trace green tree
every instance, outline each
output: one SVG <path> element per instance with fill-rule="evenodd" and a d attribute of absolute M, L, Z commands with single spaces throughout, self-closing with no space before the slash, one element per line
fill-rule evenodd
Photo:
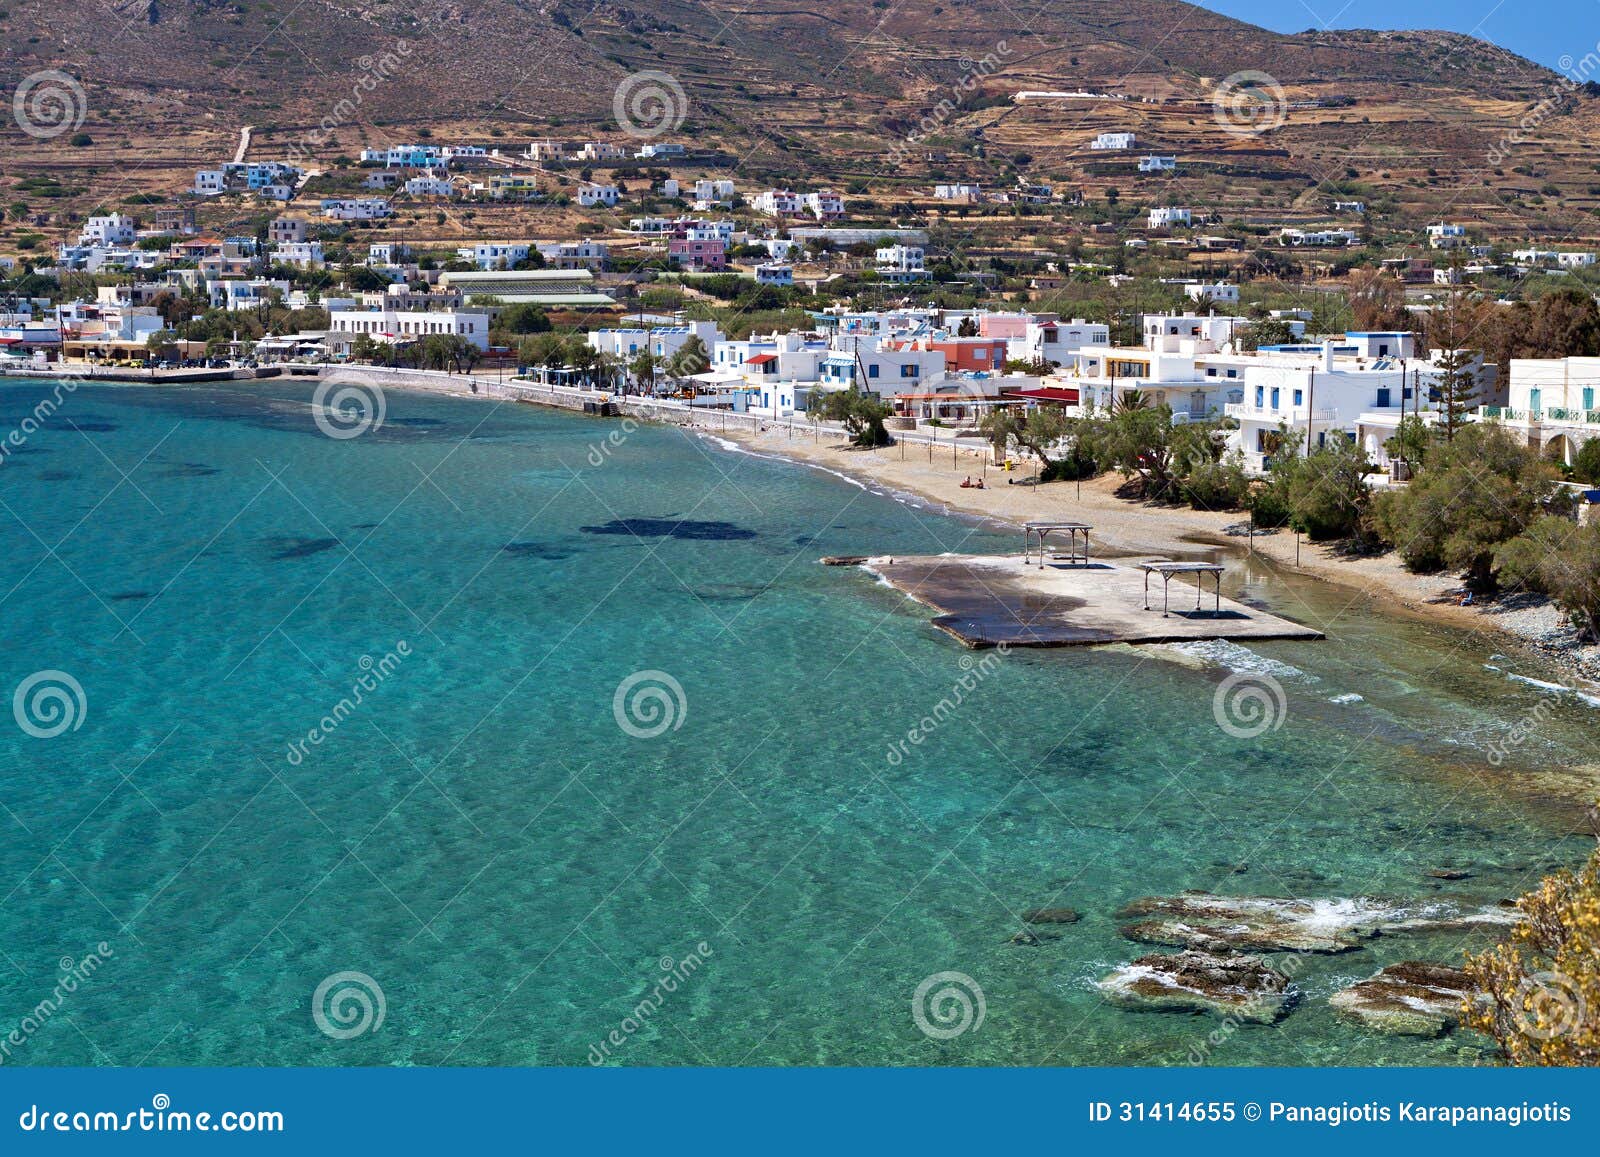
<path fill-rule="evenodd" d="M 1557 477 L 1556 470 L 1497 423 L 1478 423 L 1463 428 L 1453 442 L 1439 442 L 1428 448 L 1419 475 L 1406 487 L 1381 493 L 1373 503 L 1374 525 L 1383 539 L 1394 546 L 1409 570 L 1428 572 L 1448 567 L 1461 571 L 1473 591 L 1494 590 L 1495 548 L 1522 533 L 1539 515 Z"/>
<path fill-rule="evenodd" d="M 1600 438 L 1592 438 L 1581 446 L 1575 457 L 1572 469 L 1574 478 L 1578 481 L 1590 485 L 1600 485 Z"/>
<path fill-rule="evenodd" d="M 1040 461 L 1040 482 L 1089 478 L 1100 472 L 1095 455 L 1095 423 L 1094 419 L 1069 417 L 1059 407 L 1040 407 L 1025 411 L 1009 408 L 992 408 L 979 419 L 979 429 L 991 441 L 998 457 L 1003 457 L 1013 443 Z"/>
<path fill-rule="evenodd" d="M 1245 351 L 1255 351 L 1264 346 L 1290 344 L 1296 340 L 1294 332 L 1287 321 L 1269 318 L 1256 321 L 1238 330 L 1237 341 L 1238 347 Z"/>
<path fill-rule="evenodd" d="M 1336 433 L 1310 454 L 1299 454 L 1298 440 L 1290 440 L 1274 457 L 1268 486 L 1276 492 L 1276 500 L 1287 513 L 1288 524 L 1314 540 L 1349 538 L 1361 530 L 1371 494 L 1365 479 L 1371 465 L 1355 440 Z"/>
<path fill-rule="evenodd" d="M 1600 522 L 1581 527 L 1569 518 L 1546 515 L 1531 524 L 1522 534 L 1496 548 L 1495 561 L 1501 583 L 1520 585 L 1546 593 L 1568 616 L 1585 641 L 1600 642 Z"/>
<path fill-rule="evenodd" d="M 808 409 L 812 416 L 818 419 L 840 421 L 856 447 L 871 448 L 889 445 L 892 441 L 883 422 L 892 412 L 890 406 L 875 395 L 864 393 L 853 385 L 848 389 L 841 391 L 815 391 L 811 394 Z"/>

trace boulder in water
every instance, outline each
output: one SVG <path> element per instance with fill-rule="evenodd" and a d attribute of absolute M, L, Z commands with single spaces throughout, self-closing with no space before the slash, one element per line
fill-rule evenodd
<path fill-rule="evenodd" d="M 1369 978 L 1334 993 L 1329 999 L 1329 1004 L 1341 1014 L 1379 1032 L 1434 1038 L 1450 1032 L 1458 1025 L 1464 1004 L 1474 989 L 1465 971 L 1445 965 L 1427 962 L 1407 961 L 1388 966 Z"/>
<path fill-rule="evenodd" d="M 1138 941 L 1213 952 L 1236 951 L 1285 951 L 1330 954 L 1354 950 L 1375 936 L 1415 930 L 1464 930 L 1479 926 L 1511 923 L 1516 914 L 1498 907 L 1464 910 L 1452 904 L 1439 902 L 1404 905 L 1368 898 L 1295 899 L 1221 896 L 1190 890 L 1173 897 L 1146 897 L 1124 907 L 1117 915 L 1136 921 L 1120 929 L 1125 937 Z"/>
<path fill-rule="evenodd" d="M 1221 956 L 1199 951 L 1186 951 L 1175 954 L 1150 954 L 1137 959 L 1106 976 L 1096 984 L 1103 997 L 1112 1004 L 1131 1009 L 1151 1011 L 1212 1012 L 1235 1020 L 1271 1024 L 1287 1014 L 1294 998 L 1288 977 L 1258 957 L 1242 955 Z"/>

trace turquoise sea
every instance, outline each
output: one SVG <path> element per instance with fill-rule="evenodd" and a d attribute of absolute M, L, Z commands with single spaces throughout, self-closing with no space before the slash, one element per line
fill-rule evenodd
<path fill-rule="evenodd" d="M 22 1025 L 0 1061 L 31 1065 L 774 1064 L 1181 1064 L 1219 1021 L 1112 1009 L 1089 984 L 1147 949 L 1119 938 L 1114 910 L 1134 897 L 1182 890 L 1473 906 L 1516 895 L 1549 867 L 1579 862 L 1592 845 L 1583 808 L 1543 789 L 1542 770 L 1593 762 L 1594 707 L 1561 695 L 1497 767 L 1486 753 L 1551 692 L 1506 676 L 1550 677 L 1529 658 L 1494 658 L 1495 641 L 1377 615 L 1365 599 L 1240 562 L 1224 590 L 1329 628 L 1328 642 L 1209 649 L 1198 668 L 1128 649 L 1019 652 L 983 664 L 928 625 L 928 613 L 859 571 L 819 567 L 821 554 L 1014 551 L 1016 537 L 901 502 L 816 470 L 731 452 L 704 437 L 488 402 L 388 393 L 384 425 L 353 439 L 328 438 L 313 421 L 308 382 L 214 388 L 80 387 L 0 464 L 5 699 L 42 671 L 0 729 L 0 1036 Z M 1207 1055 L 1219 1064 L 1459 1063 L 1472 1041 L 1379 1038 L 1334 1019 L 1325 996 L 1399 958 L 1455 958 L 1481 936 L 1386 936 L 1357 953 L 1314 960 L 1300 975 L 1302 1005 L 1276 1027 L 1239 1027 Z M 1286 692 L 1283 725 L 1251 740 L 1218 727 L 1212 697 L 1232 668 L 1270 672 Z M 982 1021 L 945 1040 L 918 1029 L 912 998 L 926 977 L 960 972 L 982 993 Z M 1036 947 L 1011 944 L 1022 908 L 1069 905 L 1085 917 Z M 0 432 L 20 429 L 50 385 L 0 385 Z M 889 751 L 965 678 L 971 687 L 907 753 Z"/>

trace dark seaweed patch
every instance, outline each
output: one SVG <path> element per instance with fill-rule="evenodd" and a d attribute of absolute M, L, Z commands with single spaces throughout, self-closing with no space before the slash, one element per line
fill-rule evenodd
<path fill-rule="evenodd" d="M 385 417 L 384 424 L 406 427 L 430 427 L 443 426 L 448 424 L 445 420 L 432 418 L 415 417 L 401 418 Z"/>
<path fill-rule="evenodd" d="M 70 471 L 54 470 L 48 470 L 40 472 L 39 477 L 42 481 L 53 482 L 59 482 L 71 480 L 80 476 Z"/>
<path fill-rule="evenodd" d="M 339 545 L 339 540 L 335 538 L 321 538 L 286 536 L 276 536 L 268 540 L 275 547 L 270 557 L 275 560 L 289 560 L 303 558 L 324 552 Z"/>
<path fill-rule="evenodd" d="M 112 432 L 118 430 L 119 426 L 113 423 L 105 421 L 84 419 L 76 420 L 68 419 L 65 424 L 71 429 L 85 433 L 99 433 Z"/>
<path fill-rule="evenodd" d="M 172 465 L 160 471 L 158 476 L 168 478 L 204 477 L 217 474 L 221 472 L 220 468 L 201 463 L 191 463 L 187 462 Z"/>
<path fill-rule="evenodd" d="M 110 599 L 115 602 L 126 601 L 143 600 L 152 597 L 151 593 L 147 591 L 131 591 L 111 594 Z"/>
<path fill-rule="evenodd" d="M 651 538 L 669 537 L 674 539 L 712 541 L 747 540 L 756 538 L 756 532 L 729 522 L 642 518 L 615 519 L 599 526 L 583 526 L 579 528 L 583 533 Z"/>

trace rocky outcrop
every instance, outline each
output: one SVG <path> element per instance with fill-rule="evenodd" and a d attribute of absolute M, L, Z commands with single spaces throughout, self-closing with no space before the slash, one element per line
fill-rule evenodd
<path fill-rule="evenodd" d="M 1139 958 L 1109 974 L 1096 984 L 1106 1001 L 1125 1008 L 1152 1011 L 1210 1012 L 1236 1020 L 1271 1024 L 1287 1014 L 1293 1001 L 1289 977 L 1257 957 L 1240 955 L 1220 956 L 1198 951 L 1187 951 L 1176 954 L 1151 954 Z"/>
<path fill-rule="evenodd" d="M 1401 905 L 1368 898 L 1290 899 L 1263 897 L 1232 897 L 1192 891 L 1169 897 L 1146 897 L 1124 907 L 1117 916 L 1135 921 L 1121 928 L 1122 936 L 1138 941 L 1215 952 L 1238 951 L 1284 951 L 1328 954 L 1355 950 L 1372 937 L 1412 930 L 1465 928 L 1483 924 L 1510 924 L 1517 913 L 1496 907 L 1465 911 L 1451 904 Z"/>
<path fill-rule="evenodd" d="M 1429 962 L 1407 961 L 1386 967 L 1373 976 L 1334 993 L 1329 999 L 1329 1004 L 1342 1014 L 1376 1031 L 1433 1038 L 1449 1033 L 1458 1025 L 1464 1004 L 1473 990 L 1467 974 L 1460 969 Z"/>

